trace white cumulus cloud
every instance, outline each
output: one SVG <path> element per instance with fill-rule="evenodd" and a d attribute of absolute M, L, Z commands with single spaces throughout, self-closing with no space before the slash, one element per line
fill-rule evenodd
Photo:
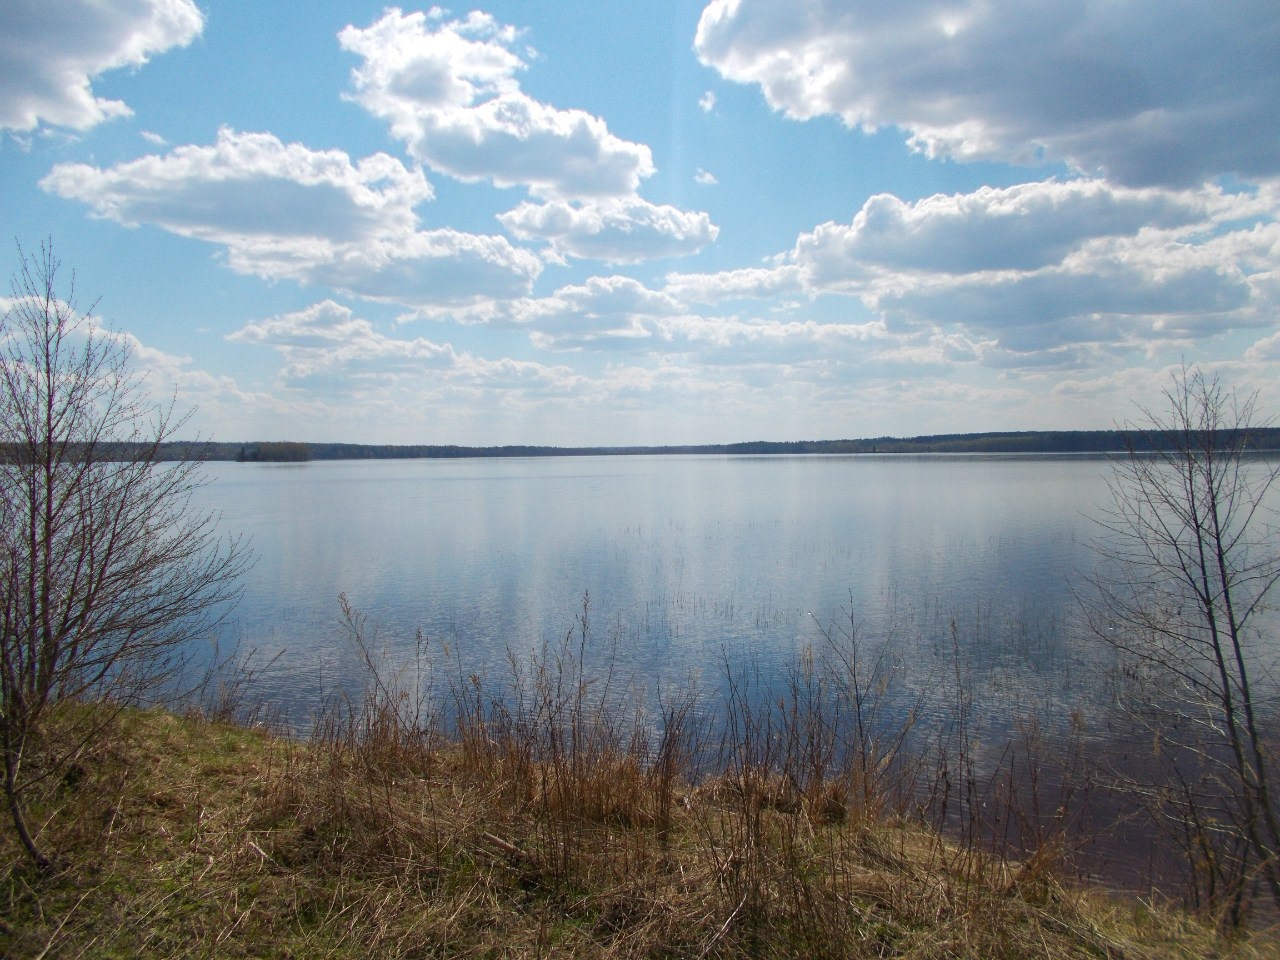
<path fill-rule="evenodd" d="M 387 376 L 399 373 L 417 373 L 454 367 L 458 358 L 452 347 L 422 338 L 394 339 L 378 333 L 368 321 L 358 317 L 348 308 L 331 300 L 326 300 L 302 310 L 247 324 L 227 337 L 230 341 L 266 345 L 276 348 L 286 362 L 280 376 L 285 385 L 296 385 L 342 377 Z"/>
<path fill-rule="evenodd" d="M 794 247 L 765 266 L 707 274 L 668 274 L 664 292 L 679 302 L 721 305 L 730 300 L 777 302 L 777 297 L 800 294 L 809 303 L 834 295 L 855 298 L 891 337 L 903 338 L 895 355 L 914 362 L 976 362 L 995 368 L 1077 367 L 1122 353 L 1206 342 L 1227 333 L 1270 327 L 1280 304 L 1280 227 L 1266 189 L 1231 194 L 1216 187 L 1181 190 L 1120 187 L 1099 179 L 1041 182 L 905 201 L 888 194 L 872 196 L 849 223 L 826 223 L 798 237 Z M 1260 356 L 1270 347 L 1261 342 L 1250 356 Z"/>
<path fill-rule="evenodd" d="M 548 243 L 553 254 L 559 257 L 590 258 L 618 264 L 696 253 L 717 238 L 718 230 L 705 212 L 689 212 L 667 205 L 658 205 L 633 197 L 625 199 L 584 202 L 553 201 L 541 204 L 525 202 L 497 218 L 513 235 L 523 240 L 540 240 Z"/>
<path fill-rule="evenodd" d="M 1092 238 L 1136 235 L 1144 229 L 1166 229 L 1205 224 L 1216 210 L 1227 210 L 1233 202 L 1216 191 L 1176 192 L 1152 189 L 1137 190 L 1115 187 L 1096 179 L 1064 182 L 1049 181 L 1002 188 L 985 187 L 967 194 L 937 195 L 909 203 L 887 193 L 870 197 L 849 224 L 826 223 L 798 239 L 794 259 L 806 266 L 812 284 L 859 279 L 873 269 L 914 270 L 954 274 L 999 270 L 1031 270 L 1058 262 Z"/>
<path fill-rule="evenodd" d="M 1160 343 L 1198 343 L 1233 330 L 1254 328 L 1267 324 L 1276 304 L 1248 260 L 1276 260 L 1262 234 L 1247 232 L 1257 243 L 1252 254 L 1240 255 L 1241 237 L 1230 235 L 1197 243 L 1185 237 L 1140 234 L 1135 237 L 1104 238 L 1089 242 L 1056 263 L 1036 269 L 974 272 L 967 274 L 913 274 L 879 279 L 863 288 L 859 296 L 895 330 L 959 329 L 988 340 L 1005 353 L 1007 361 L 1033 366 L 1066 349 L 1143 350 Z"/>
<path fill-rule="evenodd" d="M 487 296 L 522 296 L 541 269 L 537 257 L 496 236 L 479 236 L 446 229 L 423 231 L 413 207 L 432 198 L 432 189 L 420 171 L 408 169 L 398 160 L 381 153 L 355 162 L 340 150 L 314 151 L 264 133 L 240 133 L 223 128 L 213 146 L 181 146 L 164 155 L 151 155 L 103 169 L 83 164 L 58 164 L 40 183 L 45 191 L 88 204 L 95 215 L 129 225 L 147 224 L 226 247 L 229 264 L 238 272 L 328 286 L 363 296 L 414 305 L 466 303 Z"/>
<path fill-rule="evenodd" d="M 1198 339 L 1229 330 L 1259 326 L 1276 303 L 1268 281 L 1280 265 L 1276 223 L 1232 228 L 1233 218 L 1252 220 L 1256 204 L 1249 195 L 1231 196 L 1212 188 L 1180 192 L 1118 188 L 1099 181 L 1049 182 L 906 202 L 887 195 L 871 197 L 849 225 L 826 224 L 800 237 L 786 261 L 800 269 L 804 287 L 812 294 L 836 292 L 857 296 L 895 330 L 964 329 L 1030 364 L 1054 358 L 1045 353 L 1085 344 L 1122 348 L 1181 338 Z"/>
<path fill-rule="evenodd" d="M 583 284 L 563 286 L 550 296 L 517 304 L 511 319 L 529 326 L 531 341 L 540 348 L 564 351 L 596 351 L 676 357 L 716 367 L 836 361 L 857 352 L 865 342 L 884 338 L 884 328 L 877 323 L 827 323 L 803 320 L 704 315 L 690 311 L 668 292 L 651 290 L 633 278 L 614 275 L 592 277 Z"/>
<path fill-rule="evenodd" d="M 1266 361 L 1275 362 L 1280 361 L 1280 332 L 1277 332 L 1254 343 L 1246 352 L 1246 359 L 1252 361 Z"/>
<path fill-rule="evenodd" d="M 535 195 L 549 199 L 618 197 L 634 194 L 642 179 L 655 172 L 649 147 L 615 137 L 603 120 L 578 109 L 558 109 L 531 98 L 521 90 L 516 76 L 527 64 L 516 50 L 518 32 L 483 13 L 473 13 L 464 20 L 447 20 L 439 9 L 406 14 L 393 7 L 368 28 L 347 27 L 338 35 L 341 45 L 364 60 L 352 73 L 353 99 L 374 115 L 388 122 L 394 135 L 405 142 L 413 158 L 462 181 L 489 181 L 498 186 L 525 186 Z"/>
<path fill-rule="evenodd" d="M 233 342 L 267 344 L 283 350 L 316 350 L 325 349 L 335 344 L 351 344 L 374 339 L 375 335 L 372 325 L 366 320 L 356 317 L 351 309 L 331 300 L 326 300 L 299 311 L 293 312 L 250 323 L 226 337 Z"/>
<path fill-rule="evenodd" d="M 592 277 L 583 284 L 563 286 L 548 297 L 516 304 L 513 319 L 533 327 L 532 335 L 535 343 L 544 347 L 578 346 L 584 343 L 607 343 L 623 349 L 631 342 L 654 336 L 653 322 L 657 319 L 675 316 L 680 312 L 680 305 L 667 295 L 649 289 L 632 277 L 616 276 Z"/>
<path fill-rule="evenodd" d="M 190 43 L 203 29 L 203 14 L 190 0 L 6 0 L 0 4 L 0 127 L 24 132 L 45 124 L 83 130 L 114 117 L 129 116 L 132 110 L 122 101 L 99 98 L 92 89 L 92 80 L 111 69 L 145 64 L 152 55 Z"/>
<path fill-rule="evenodd" d="M 1021 163 L 1059 162 L 1130 185 L 1192 185 L 1226 173 L 1257 180 L 1280 172 L 1275 130 L 1280 128 L 1280 72 L 1276 66 L 1280 8 L 1271 0 L 1239 0 L 1226 7 L 1187 0 L 936 0 L 907 4 L 862 0 L 825 0 L 802 4 L 778 0 L 711 0 L 702 15 L 694 42 L 700 58 L 730 80 L 759 85 L 771 106 L 799 119 L 834 114 L 851 127 L 895 126 L 906 130 L 913 144 L 933 156 Z"/>
<path fill-rule="evenodd" d="M 799 293 L 803 290 L 801 269 L 793 263 L 769 267 L 752 267 L 709 273 L 669 273 L 665 279 L 664 292 L 684 302 L 697 303 L 717 303 L 730 300 L 747 300 L 762 299 Z"/>
<path fill-rule="evenodd" d="M 355 164 L 341 150 L 313 151 L 300 144 L 285 144 L 269 133 L 239 133 L 223 127 L 214 146 L 181 146 L 164 155 L 149 155 L 105 169 L 82 164 L 59 164 L 40 183 L 46 191 L 90 204 L 95 214 L 129 225 L 151 222 L 181 235 L 230 244 L 240 238 L 257 236 L 355 238 L 411 230 L 416 222 L 413 206 L 432 197 L 432 189 L 421 173 L 382 153 Z"/>

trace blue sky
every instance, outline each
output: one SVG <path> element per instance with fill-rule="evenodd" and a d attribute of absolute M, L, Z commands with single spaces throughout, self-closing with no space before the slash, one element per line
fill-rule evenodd
<path fill-rule="evenodd" d="M 491 3 L 446 9 L 357 3 L 205 0 L 11 0 L 0 7 L 0 195 L 9 270 L 48 237 L 99 319 L 128 338 L 152 389 L 197 410 L 190 428 L 220 440 L 291 439 L 392 443 L 646 444 L 855 437 L 1014 429 L 1106 428 L 1154 402 L 1180 362 L 1198 363 L 1280 412 L 1280 8 L 1271 0 L 1208 4 L 1183 0 L 870 0 Z"/>

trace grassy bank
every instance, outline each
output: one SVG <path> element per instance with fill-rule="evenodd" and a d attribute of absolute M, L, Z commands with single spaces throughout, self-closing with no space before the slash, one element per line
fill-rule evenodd
<path fill-rule="evenodd" d="M 43 838 L 64 860 L 50 876 L 32 871 L 8 831 L 3 833 L 1 954 L 16 957 L 336 957 L 521 956 L 1115 957 L 1276 956 L 1262 939 L 1225 941 L 1204 924 L 1173 909 L 1070 886 L 1059 878 L 1050 848 L 1022 862 L 954 844 L 829 782 L 821 791 L 741 766 L 690 789 L 675 758 L 653 755 L 647 763 L 582 729 L 574 751 L 533 756 L 493 725 L 467 725 L 449 743 L 402 721 L 392 701 L 374 698 L 357 708 L 333 711 L 306 742 L 194 716 L 130 711 L 42 805 Z"/>

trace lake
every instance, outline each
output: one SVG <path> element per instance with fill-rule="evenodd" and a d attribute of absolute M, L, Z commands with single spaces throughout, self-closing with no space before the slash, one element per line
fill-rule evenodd
<path fill-rule="evenodd" d="M 1113 650 L 1083 628 L 1079 598 L 1091 574 L 1107 574 L 1090 543 L 1104 532 L 1095 521 L 1110 502 L 1111 458 L 1094 455 L 894 455 L 725 457 L 724 455 L 312 462 L 305 464 L 212 464 L 195 506 L 220 512 L 224 531 L 250 538 L 258 560 L 223 638 L 253 653 L 256 675 L 251 697 L 300 730 L 335 692 L 358 695 L 369 675 L 341 623 L 339 595 L 368 618 L 366 636 L 385 675 L 424 656 L 430 685 L 508 696 L 531 654 L 583 656 L 587 675 L 612 677 L 648 724 L 662 706 L 691 691 L 707 729 L 720 722 L 731 699 L 776 708 L 804 663 L 805 650 L 856 649 L 877 703 L 876 724 L 891 734 L 913 716 L 911 755 L 932 766 L 918 779 L 900 778 L 910 802 L 936 803 L 938 785 L 965 777 L 964 801 L 927 814 L 962 833 L 966 817 L 979 817 L 992 839 L 1055 821 L 1057 783 L 1082 788 L 1072 743 L 1095 760 L 1132 769 L 1151 757 L 1150 734 L 1135 730 L 1117 703 Z M 1073 814 L 1092 847 L 1079 866 L 1127 884 L 1182 869 L 1175 853 L 1154 859 L 1152 828 L 1135 828 L 1124 798 L 1103 791 Z M 1040 790 L 1036 817 L 1012 829 L 993 799 L 1003 784 Z M 1262 642 L 1274 649 L 1276 619 L 1271 612 Z"/>
<path fill-rule="evenodd" d="M 366 614 L 392 659 L 410 655 L 418 630 L 465 675 L 502 673 L 510 650 L 519 655 L 576 629 L 587 597 L 593 651 L 655 682 L 717 687 L 728 665 L 750 664 L 766 678 L 787 668 L 807 645 L 822 642 L 823 631 L 855 629 L 867 644 L 890 643 L 903 660 L 906 688 L 928 696 L 939 675 L 952 675 L 958 651 L 995 712 L 1014 702 L 1078 697 L 1078 675 L 1106 653 L 1075 637 L 1076 589 L 1096 561 L 1089 545 L 1098 505 L 1108 501 L 1109 460 L 1095 456 L 862 455 L 771 457 L 666 456 L 316 462 L 294 465 L 212 463 L 197 505 L 222 512 L 222 529 L 250 537 L 258 559 L 228 632 L 270 665 L 259 677 L 259 692 L 297 716 L 326 687 L 358 678 L 358 661 L 339 624 L 339 594 Z"/>

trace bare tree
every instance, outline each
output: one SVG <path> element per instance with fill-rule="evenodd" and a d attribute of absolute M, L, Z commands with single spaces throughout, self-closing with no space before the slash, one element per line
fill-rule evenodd
<path fill-rule="evenodd" d="M 1103 518 L 1099 548 L 1106 562 L 1088 606 L 1094 631 L 1118 651 L 1124 679 L 1122 703 L 1152 748 L 1148 761 L 1123 771 L 1122 779 L 1145 795 L 1191 856 L 1196 892 L 1230 924 L 1242 923 L 1251 890 L 1260 882 L 1280 906 L 1280 825 L 1270 748 L 1276 727 L 1275 713 L 1277 637 L 1263 614 L 1267 600 L 1280 575 L 1280 549 L 1268 496 L 1280 472 L 1280 463 L 1252 454 L 1252 429 L 1259 427 L 1255 396 L 1240 399 L 1216 378 L 1184 366 L 1164 394 L 1164 409 L 1143 411 L 1146 423 L 1129 429 L 1129 455 L 1116 466 L 1112 483 L 1113 505 Z"/>
<path fill-rule="evenodd" d="M 189 498 L 201 482 L 198 462 L 163 462 L 161 446 L 187 424 L 169 405 L 154 404 L 130 364 L 130 343 L 75 307 L 73 276 L 63 297 L 56 288 L 60 266 L 49 244 L 35 256 L 19 251 L 21 268 L 11 281 L 12 297 L 0 326 L 0 750 L 3 754 L 5 799 L 20 841 L 37 865 L 51 863 L 27 814 L 33 790 L 62 776 L 126 703 L 151 702 L 177 679 L 195 639 L 213 627 L 237 595 L 248 555 L 239 542 L 218 539 L 216 517 L 191 511 Z"/>

